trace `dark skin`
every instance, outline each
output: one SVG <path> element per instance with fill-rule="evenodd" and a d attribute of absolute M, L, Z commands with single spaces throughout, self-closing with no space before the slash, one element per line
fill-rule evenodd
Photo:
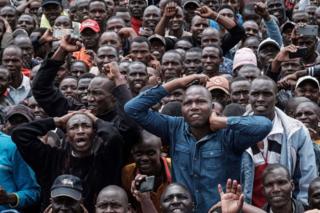
<path fill-rule="evenodd" d="M 3 7 L 0 11 L 0 16 L 7 20 L 7 21 L 9 24 L 12 30 L 14 30 L 16 26 L 17 16 L 17 10 L 16 12 L 15 8 L 8 6 Z"/>
<path fill-rule="evenodd" d="M 161 174 L 162 167 L 161 160 L 161 142 L 160 138 L 150 134 L 146 134 L 142 133 L 143 135 L 143 141 L 136 145 L 132 150 L 132 155 L 134 160 L 136 164 L 137 170 L 138 170 L 140 174 L 150 176 L 155 176 L 155 185 L 154 190 L 158 190 L 157 189 L 164 181 L 163 177 L 164 178 Z"/>
<path fill-rule="evenodd" d="M 22 61 L 22 53 L 21 49 L 12 47 L 9 47 L 4 50 L 2 59 L 2 63 L 8 70 L 10 74 L 10 85 L 14 87 L 14 88 L 18 88 L 21 84 L 23 77 L 21 73 Z"/>
<path fill-rule="evenodd" d="M 191 74 L 197 73 L 198 71 L 201 67 L 201 53 L 197 52 L 192 52 L 190 51 L 186 53 L 184 61 L 184 66 L 185 70 L 184 74 L 188 75 Z"/>
<path fill-rule="evenodd" d="M 54 24 L 55 19 L 61 14 L 62 10 L 61 6 L 56 4 L 48 4 L 43 7 L 43 12 L 44 14 L 47 18 L 51 26 L 55 25 Z"/>
<path fill-rule="evenodd" d="M 121 188 L 120 187 L 111 185 L 101 190 L 97 198 L 96 207 L 95 212 L 98 213 L 112 212 L 117 213 L 128 213 L 130 208 L 128 204 L 128 199 L 125 191 Z"/>
<path fill-rule="evenodd" d="M 318 177 L 317 179 L 312 182 L 309 186 L 308 195 L 308 201 L 310 209 L 320 209 L 320 181 Z"/>
<path fill-rule="evenodd" d="M 92 79 L 92 80 L 89 85 L 88 90 L 88 109 L 92 110 L 96 115 L 101 115 L 106 113 L 113 109 L 115 104 L 115 99 L 111 93 L 112 86 L 112 82 L 106 78 L 97 77 L 97 78 Z"/>
<path fill-rule="evenodd" d="M 161 209 L 163 213 L 168 213 L 176 211 L 177 208 L 179 212 L 189 213 L 193 212 L 193 204 L 192 199 L 190 195 L 190 193 L 180 186 L 179 185 L 171 184 L 166 189 L 163 194 L 161 198 Z"/>
<path fill-rule="evenodd" d="M 100 34 L 96 32 L 89 28 L 85 28 L 81 33 L 81 37 L 86 48 L 91 50 L 96 51 L 98 47 L 98 42 Z"/>
<path fill-rule="evenodd" d="M 77 1 L 76 8 L 77 8 L 76 13 L 76 15 L 78 19 L 80 22 L 88 18 L 89 18 L 89 13 L 88 9 L 89 1 L 87 0 L 80 0 L 82 1 Z"/>
<path fill-rule="evenodd" d="M 6 90 L 9 84 L 9 74 L 8 70 L 4 68 L 0 68 L 0 94 L 2 95 Z"/>
<path fill-rule="evenodd" d="M 204 73 L 208 75 L 210 77 L 212 77 L 218 74 L 219 70 L 219 66 L 223 61 L 223 59 L 219 52 L 219 49 L 218 49 L 214 47 L 205 47 L 202 52 L 202 63 L 204 71 Z"/>
<path fill-rule="evenodd" d="M 31 68 L 32 59 L 33 57 L 34 51 L 31 40 L 27 37 L 16 37 L 14 40 L 14 44 L 21 48 L 23 57 L 23 66 L 26 68 Z"/>
<path fill-rule="evenodd" d="M 252 82 L 249 95 L 249 102 L 251 105 L 255 115 L 261 115 L 273 120 L 275 114 L 276 92 L 276 87 L 272 81 L 271 80 L 257 79 Z"/>
<path fill-rule="evenodd" d="M 129 2 L 129 11 L 132 17 L 134 17 L 138 19 L 141 19 L 143 15 L 143 12 L 147 6 L 147 2 L 144 0 L 133 0 Z"/>
<path fill-rule="evenodd" d="M 292 212 L 292 207 L 291 194 L 294 188 L 293 183 L 288 177 L 288 175 L 286 171 L 282 168 L 278 168 L 273 170 L 268 174 L 264 177 L 263 184 L 263 188 L 264 186 L 263 192 L 269 205 L 270 205 L 273 212 L 276 213 L 288 212 Z"/>
<path fill-rule="evenodd" d="M 60 196 L 62 197 L 51 198 L 52 212 L 53 213 L 65 212 L 72 213 L 79 213 L 83 212 L 81 205 L 81 202 L 73 199 L 69 197 L 65 196 Z"/>
<path fill-rule="evenodd" d="M 34 29 L 36 25 L 34 20 L 33 17 L 27 14 L 25 14 L 21 15 L 18 19 L 17 24 L 17 28 L 25 29 L 28 32 L 29 36 Z"/>
<path fill-rule="evenodd" d="M 236 81 L 230 84 L 230 94 L 231 100 L 233 103 L 237 103 L 242 105 L 245 106 L 247 105 L 249 101 L 249 98 L 250 82 L 245 80 L 243 81 Z"/>
<path fill-rule="evenodd" d="M 139 42 L 133 42 L 130 47 L 130 55 L 131 55 L 133 60 L 135 61 L 139 61 L 146 64 L 148 63 L 148 57 L 150 54 L 150 47 L 149 47 L 147 42 L 137 43 Z"/>
<path fill-rule="evenodd" d="M 162 67 L 161 65 L 162 73 L 162 77 L 164 81 L 167 81 L 173 78 L 180 77 L 183 67 L 181 59 L 181 57 L 179 54 L 179 53 L 168 52 L 164 54 L 162 58 Z"/>
<path fill-rule="evenodd" d="M 148 75 L 146 66 L 142 63 L 134 63 L 129 66 L 129 71 L 127 77 L 130 88 L 133 93 L 133 94 L 137 95 L 142 88 L 147 84 L 148 79 Z"/>
<path fill-rule="evenodd" d="M 83 74 L 88 72 L 88 68 L 84 62 L 80 61 L 77 61 L 73 63 L 72 64 L 70 68 L 71 75 L 77 78 L 78 78 Z"/>
<path fill-rule="evenodd" d="M 105 27 L 103 26 L 105 19 L 106 21 L 107 16 L 107 12 L 106 5 L 102 2 L 97 1 L 93 1 L 89 3 L 89 17 L 94 20 L 97 21 L 100 27 L 100 29 L 104 29 Z"/>
<path fill-rule="evenodd" d="M 182 110 L 186 121 L 189 124 L 191 132 L 198 141 L 200 139 L 204 136 L 210 131 L 209 128 L 213 131 L 217 131 L 218 130 L 226 127 L 227 123 L 227 117 L 217 117 L 215 113 L 212 113 L 212 106 L 211 95 L 208 90 L 203 87 L 195 85 L 189 88 L 186 92 L 190 91 L 187 99 L 187 93 L 183 102 Z M 201 74 L 194 74 L 181 78 L 175 79 L 164 84 L 163 86 L 168 93 L 170 93 L 177 89 L 186 87 L 192 82 L 196 80 L 202 85 L 206 84 L 208 80 L 208 76 Z M 209 122 L 205 119 L 210 117 Z M 211 114 L 208 117 L 208 113 Z"/>

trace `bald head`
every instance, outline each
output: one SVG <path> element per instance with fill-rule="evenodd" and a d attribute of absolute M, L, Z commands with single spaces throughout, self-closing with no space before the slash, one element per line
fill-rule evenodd
<path fill-rule="evenodd" d="M 9 45 L 11 46 L 6 47 L 3 52 L 3 55 L 10 53 L 15 52 L 15 54 L 16 54 L 21 57 L 22 57 L 22 52 L 21 48 L 18 48 L 20 47 L 13 45 Z"/>
<path fill-rule="evenodd" d="M 90 88 L 94 86 L 94 85 L 98 87 L 101 87 L 102 89 L 111 93 L 112 91 L 115 87 L 114 82 L 105 77 L 99 76 L 95 77 L 94 77 L 91 81 L 88 88 Z"/>
<path fill-rule="evenodd" d="M 144 11 L 143 16 L 144 16 L 148 13 L 150 12 L 148 11 L 156 11 L 154 12 L 158 13 L 159 17 L 160 15 L 160 8 L 156 7 L 158 6 L 151 5 L 147 7 Z"/>
<path fill-rule="evenodd" d="M 118 186 L 114 185 L 111 185 L 104 188 L 99 192 L 96 203 L 96 213 L 102 213 L 106 211 L 106 209 L 116 212 L 123 213 L 128 213 L 129 209 L 128 198 L 126 193 L 123 189 Z"/>
<path fill-rule="evenodd" d="M 186 95 L 196 92 L 201 92 L 202 96 L 203 95 L 211 101 L 212 101 L 212 97 L 211 94 L 208 90 L 208 89 L 203 86 L 199 85 L 193 85 L 191 86 L 186 89 L 185 95 Z"/>

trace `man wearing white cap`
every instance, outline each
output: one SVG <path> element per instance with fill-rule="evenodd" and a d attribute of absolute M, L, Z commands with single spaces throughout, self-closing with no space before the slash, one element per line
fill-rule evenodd
<path fill-rule="evenodd" d="M 318 103 L 319 99 L 320 91 L 319 81 L 315 78 L 311 76 L 305 76 L 300 78 L 299 78 L 297 82 L 295 87 L 294 94 L 296 97 L 300 97 L 303 96 L 310 99 L 311 100 L 316 103 Z"/>

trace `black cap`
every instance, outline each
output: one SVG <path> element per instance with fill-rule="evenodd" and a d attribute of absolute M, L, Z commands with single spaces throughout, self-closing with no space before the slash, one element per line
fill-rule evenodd
<path fill-rule="evenodd" d="M 31 109 L 25 105 L 19 104 L 17 105 L 16 105 L 8 107 L 5 116 L 5 120 L 9 120 L 11 118 L 15 115 L 21 115 L 25 117 L 29 122 L 33 121 L 35 118 L 35 117 Z"/>
<path fill-rule="evenodd" d="M 83 189 L 82 186 L 81 181 L 78 177 L 71 175 L 59 175 L 55 180 L 51 188 L 51 198 L 54 198 L 64 196 L 69 197 L 75 200 L 80 201 L 82 198 L 82 193 Z"/>
<path fill-rule="evenodd" d="M 42 3 L 42 5 L 40 6 L 44 7 L 46 5 L 51 4 L 55 4 L 61 6 L 62 4 L 61 5 L 61 0 L 43 0 Z"/>

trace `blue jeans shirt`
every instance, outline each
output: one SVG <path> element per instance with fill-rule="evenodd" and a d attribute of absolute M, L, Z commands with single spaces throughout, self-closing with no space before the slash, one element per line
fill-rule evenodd
<path fill-rule="evenodd" d="M 227 128 L 211 133 L 197 141 L 189 130 L 189 126 L 182 117 L 173 117 L 165 115 L 149 110 L 153 105 L 157 103 L 169 93 L 161 86 L 146 91 L 130 101 L 126 104 L 125 109 L 126 113 L 146 130 L 160 137 L 169 144 L 173 167 L 172 170 L 174 181 L 182 184 L 188 188 L 192 195 L 195 203 L 195 212 L 203 213 L 207 212 L 211 206 L 220 200 L 217 185 L 221 184 L 225 186 L 227 179 L 230 178 L 239 180 L 240 173 L 241 153 L 250 146 L 261 140 L 270 132 L 272 124 L 270 120 L 259 116 L 235 117 L 229 117 L 227 123 Z"/>

